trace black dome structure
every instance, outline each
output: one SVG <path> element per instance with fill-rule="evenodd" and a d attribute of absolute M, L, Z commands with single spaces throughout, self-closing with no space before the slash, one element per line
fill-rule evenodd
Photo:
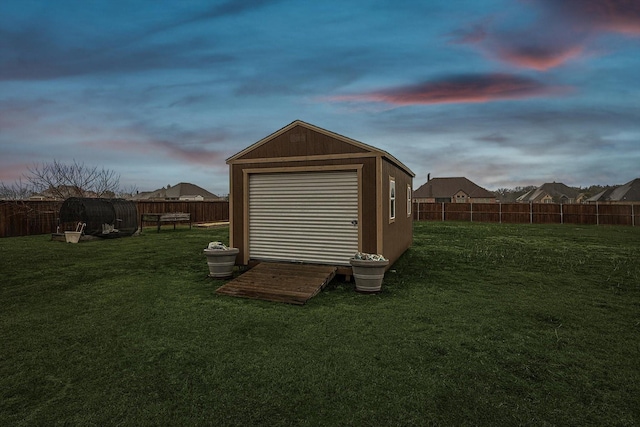
<path fill-rule="evenodd" d="M 75 230 L 77 223 L 85 223 L 84 234 L 105 238 L 127 236 L 133 235 L 138 229 L 138 214 L 136 202 L 120 199 L 90 198 L 81 198 L 73 197 L 65 200 L 61 206 L 59 218 L 64 230 L 71 231 Z"/>

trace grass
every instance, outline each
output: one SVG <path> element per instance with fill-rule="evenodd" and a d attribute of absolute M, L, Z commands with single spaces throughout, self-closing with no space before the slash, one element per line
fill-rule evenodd
<path fill-rule="evenodd" d="M 416 222 L 413 247 L 387 273 L 381 295 L 358 295 L 350 283 L 335 281 L 303 307 L 220 296 L 214 290 L 225 282 L 210 279 L 202 249 L 212 240 L 228 241 L 228 229 L 147 231 L 138 237 L 67 244 L 41 236 L 0 239 L 0 334 L 0 425 L 537 425 L 640 425 L 640 228 Z"/>

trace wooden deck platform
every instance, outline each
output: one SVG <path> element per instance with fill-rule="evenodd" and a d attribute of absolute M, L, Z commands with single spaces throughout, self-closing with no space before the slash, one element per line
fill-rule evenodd
<path fill-rule="evenodd" d="M 336 273 L 336 266 L 300 264 L 274 263 L 263 262 L 231 281 L 217 289 L 217 293 L 226 295 L 271 301 L 302 305 L 318 293 L 327 284 L 332 280 Z"/>

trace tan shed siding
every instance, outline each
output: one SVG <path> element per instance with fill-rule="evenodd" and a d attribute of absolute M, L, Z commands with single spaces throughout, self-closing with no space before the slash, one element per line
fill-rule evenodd
<path fill-rule="evenodd" d="M 356 170 L 349 171 L 330 171 L 275 173 L 256 173 L 249 175 L 249 244 L 250 260 L 261 260 L 316 263 L 338 265 L 349 265 L 348 259 L 358 250 L 358 174 Z"/>
<path fill-rule="evenodd" d="M 243 170 L 242 166 L 236 165 L 230 165 L 232 183 L 231 181 L 229 200 L 230 198 L 230 241 L 233 241 L 233 246 L 240 249 L 239 254 L 237 259 L 239 263 L 246 264 L 248 260 L 244 259 L 243 254 L 244 244 L 243 221 L 243 211 L 244 207 L 243 202 L 244 193 L 243 188 Z"/>
<path fill-rule="evenodd" d="M 412 230 L 413 222 L 412 217 L 408 215 L 407 211 L 406 194 L 408 185 L 413 189 L 412 177 L 389 161 L 383 160 L 382 171 L 383 177 L 382 181 L 383 185 L 382 193 L 385 199 L 383 205 L 383 218 L 382 225 L 383 247 L 382 253 L 393 263 L 411 246 L 412 240 Z M 396 215 L 393 221 L 389 222 L 389 177 L 394 177 L 396 182 Z"/>
<path fill-rule="evenodd" d="M 362 188 L 360 188 L 362 200 L 362 216 L 363 220 L 361 242 L 362 240 L 362 251 L 369 253 L 377 253 L 377 233 L 376 210 L 376 158 L 367 158 L 359 160 L 363 164 L 362 177 Z"/>
<path fill-rule="evenodd" d="M 337 154 L 360 153 L 368 152 L 362 148 L 337 140 L 321 133 L 316 132 L 301 126 L 297 126 L 292 129 L 280 135 L 240 157 L 241 160 L 250 159 L 256 159 L 286 157 L 313 156 Z"/>

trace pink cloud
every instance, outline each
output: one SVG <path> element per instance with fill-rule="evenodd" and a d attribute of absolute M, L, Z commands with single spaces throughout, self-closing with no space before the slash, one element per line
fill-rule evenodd
<path fill-rule="evenodd" d="M 167 141 L 155 141 L 150 144 L 163 148 L 168 151 L 171 155 L 193 164 L 210 165 L 215 163 L 224 159 L 223 153 L 213 151 L 209 151 L 205 149 L 196 147 L 186 147 Z"/>
<path fill-rule="evenodd" d="M 536 0 L 555 13 L 559 13 L 581 25 L 597 30 L 615 32 L 635 36 L 640 36 L 640 2 L 637 0 Z"/>
<path fill-rule="evenodd" d="M 165 140 L 142 140 L 138 137 L 133 137 L 129 140 L 123 139 L 115 139 L 91 141 L 84 141 L 81 145 L 88 147 L 107 149 L 118 152 L 127 153 L 138 153 L 148 155 L 160 153 L 166 153 L 175 158 L 194 164 L 205 165 L 210 165 L 225 158 L 221 152 L 207 150 L 201 147 L 186 146 Z"/>
<path fill-rule="evenodd" d="M 0 168 L 0 181 L 4 182 L 5 184 L 10 185 L 11 181 L 15 181 L 20 180 L 28 169 L 30 165 L 25 163 L 18 163 L 16 164 L 2 164 Z"/>
<path fill-rule="evenodd" d="M 549 17 L 527 28 L 509 29 L 491 28 L 490 22 L 476 24 L 449 34 L 453 38 L 450 44 L 465 44 L 470 45 L 488 57 L 499 60 L 520 68 L 544 71 L 563 65 L 569 61 L 581 56 L 585 49 L 585 43 L 590 33 L 573 28 L 568 28 L 565 20 L 559 20 L 554 17 Z"/>
<path fill-rule="evenodd" d="M 541 71 L 545 71 L 562 65 L 569 61 L 582 55 L 583 53 L 583 46 L 553 47 L 521 46 L 500 46 L 495 49 L 494 53 L 500 60 L 522 68 L 526 68 Z"/>
<path fill-rule="evenodd" d="M 495 101 L 520 99 L 561 94 L 569 91 L 568 87 L 558 87 L 546 86 L 533 79 L 507 74 L 489 74 L 485 75 L 467 75 L 450 77 L 443 79 L 430 81 L 418 84 L 370 92 L 332 97 L 331 101 L 346 102 L 353 101 L 378 102 L 401 106 L 410 105 L 442 104 L 449 103 L 482 103 Z"/>
<path fill-rule="evenodd" d="M 632 36 L 640 36 L 640 0 L 521 0 L 539 7 L 541 15 L 529 28 L 507 29 L 492 28 L 488 23 L 471 25 L 467 28 L 452 33 L 452 43 L 461 44 L 473 44 L 480 51 L 487 56 L 520 68 L 544 71 L 559 67 L 588 54 L 587 50 L 591 39 L 599 33 L 604 32 L 620 33 Z"/>

